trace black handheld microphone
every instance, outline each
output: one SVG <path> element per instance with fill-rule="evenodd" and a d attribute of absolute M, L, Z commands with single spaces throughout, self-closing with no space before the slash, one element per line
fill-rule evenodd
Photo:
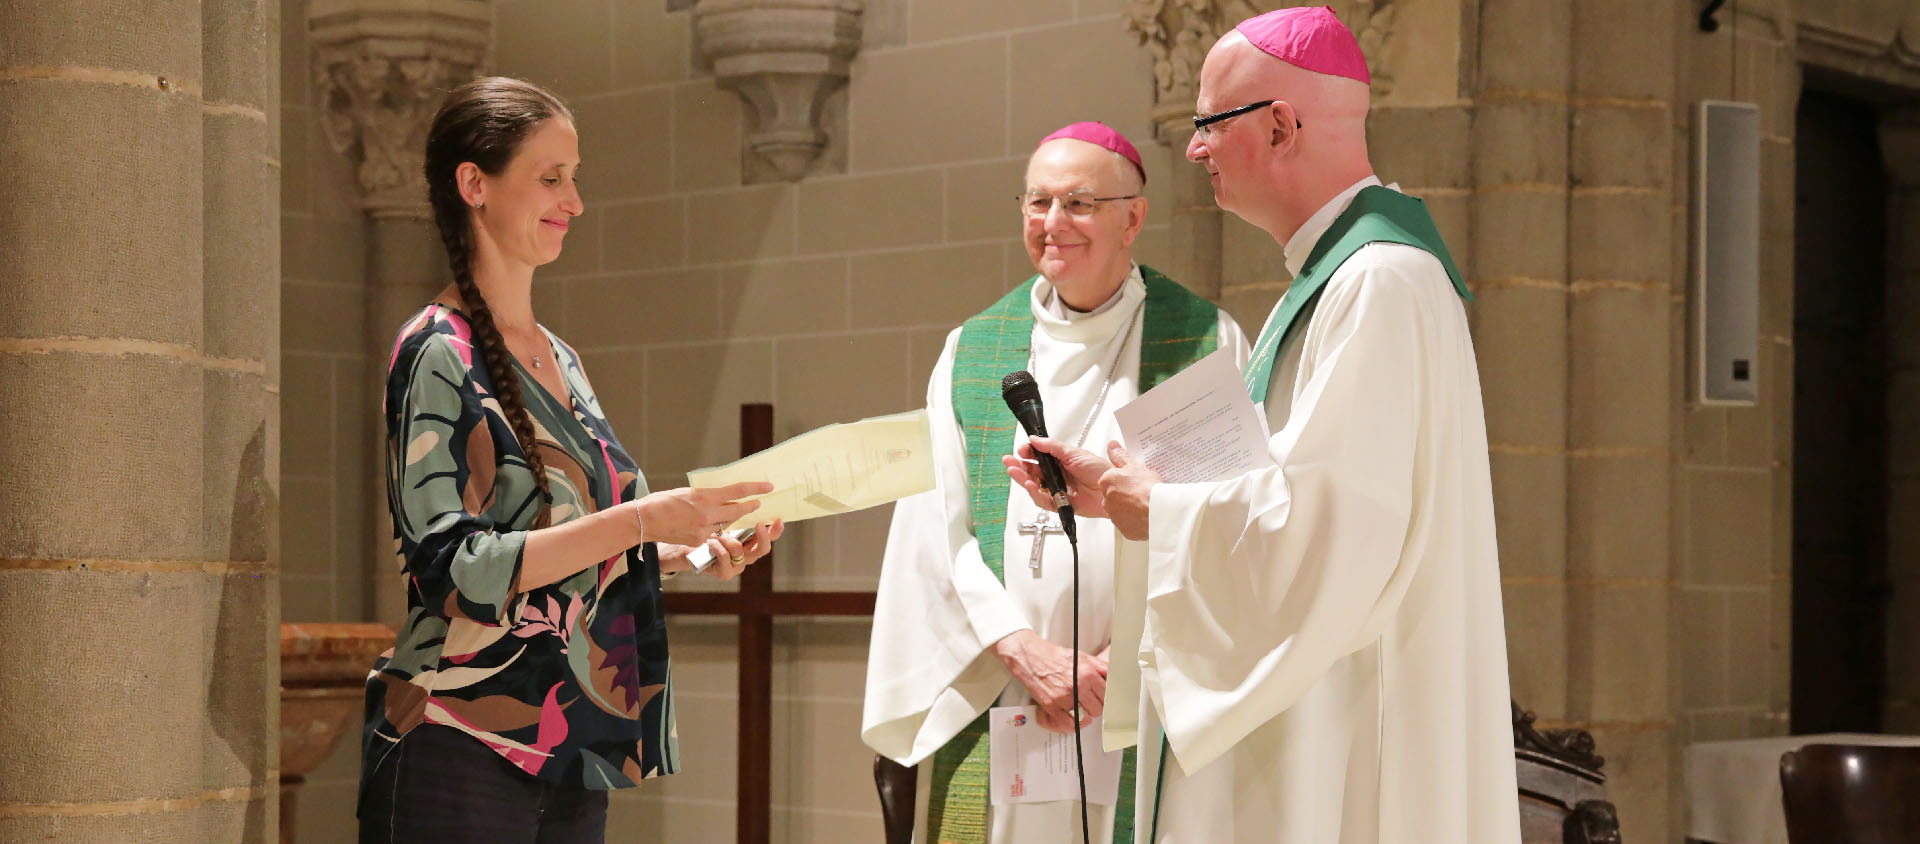
<path fill-rule="evenodd" d="M 1030 438 L 1048 436 L 1039 388 L 1031 374 L 1026 369 L 1010 373 L 1004 377 L 1001 385 L 1003 398 Z M 1041 472 L 1041 484 L 1052 496 L 1061 520 L 1061 525 L 1070 542 L 1077 543 L 1074 513 L 1068 499 L 1064 473 L 1056 457 L 1035 449 L 1035 457 Z"/>

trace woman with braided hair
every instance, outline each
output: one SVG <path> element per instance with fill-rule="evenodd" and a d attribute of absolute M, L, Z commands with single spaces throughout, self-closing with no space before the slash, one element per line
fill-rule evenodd
<path fill-rule="evenodd" d="M 393 649 L 370 675 L 359 815 L 362 843 L 475 841 L 554 844 L 603 841 L 608 791 L 679 767 L 659 577 L 690 568 L 687 555 L 703 544 L 715 555 L 709 572 L 728 579 L 768 552 L 784 526 L 762 523 L 747 543 L 718 532 L 759 505 L 742 499 L 772 490 L 764 482 L 652 493 L 603 414 L 577 354 L 535 321 L 530 290 L 535 268 L 558 258 L 571 220 L 584 211 L 577 188 L 578 142 L 571 115 L 553 94 L 523 81 L 485 77 L 452 91 L 429 129 L 425 166 L 429 198 L 455 281 L 401 328 L 390 362 L 385 398 L 389 502 L 410 610 Z"/>

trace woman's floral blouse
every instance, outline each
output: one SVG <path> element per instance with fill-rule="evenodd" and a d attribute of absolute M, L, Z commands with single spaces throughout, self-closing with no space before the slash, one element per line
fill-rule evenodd
<path fill-rule="evenodd" d="M 679 767 L 657 554 L 650 542 L 552 584 L 522 593 L 516 590 L 524 543 L 537 512 L 539 497 L 522 450 L 503 414 L 462 312 L 434 303 L 403 327 L 390 360 L 385 399 L 389 503 L 410 609 L 394 650 L 379 661 L 369 678 L 363 783 L 408 731 L 424 722 L 464 731 L 534 777 L 597 789 L 631 787 L 643 778 L 672 773 Z M 636 464 L 615 437 L 572 348 L 547 333 L 570 395 L 555 398 L 521 369 L 522 390 L 550 480 L 552 524 L 563 523 L 648 493 Z"/>

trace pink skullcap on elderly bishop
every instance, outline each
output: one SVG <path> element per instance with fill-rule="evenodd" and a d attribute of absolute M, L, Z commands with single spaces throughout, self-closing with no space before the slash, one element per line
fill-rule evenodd
<path fill-rule="evenodd" d="M 1259 49 L 1288 63 L 1310 71 L 1353 79 L 1370 84 L 1370 76 L 1363 53 L 1352 31 L 1338 20 L 1331 7 L 1288 7 L 1244 20 L 1234 28 Z"/>
<path fill-rule="evenodd" d="M 1119 154 L 1132 164 L 1144 182 L 1146 177 L 1141 157 L 1136 148 L 1119 132 L 1099 122 L 1085 121 L 1068 125 L 1046 136 L 1036 147 L 1056 139 L 1071 138 L 1099 146 Z"/>

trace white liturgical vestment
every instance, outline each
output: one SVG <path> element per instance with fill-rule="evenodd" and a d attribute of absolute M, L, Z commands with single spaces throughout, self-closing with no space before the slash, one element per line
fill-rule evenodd
<path fill-rule="evenodd" d="M 1150 710 L 1142 713 L 1137 841 L 1207 844 L 1284 842 L 1288 844 L 1517 844 L 1519 837 L 1506 653 L 1482 397 L 1464 307 L 1439 259 L 1409 245 L 1376 243 L 1362 247 L 1332 274 L 1318 300 L 1279 351 L 1266 408 L 1272 466 L 1225 482 L 1157 485 L 1151 496 L 1144 607 L 1120 605 L 1116 614 L 1145 613 L 1138 665 Z M 1290 271 L 1298 275 L 1313 245 L 1362 187 L 1380 184 L 1370 177 L 1338 196 L 1304 225 L 1284 247 Z"/>
<path fill-rule="evenodd" d="M 929 382 L 927 398 L 936 467 L 935 489 L 897 502 L 883 560 L 867 676 L 861 738 L 877 752 L 910 766 L 925 760 L 990 706 L 1031 704 L 1032 697 L 988 648 L 1006 635 L 1029 628 L 1048 641 L 1066 648 L 1072 645 L 1073 558 L 1065 537 L 1056 532 L 1046 536 L 1037 573 L 1028 564 L 1037 536 L 1018 529 L 1042 514 L 1020 487 L 1009 484 L 1002 583 L 991 573 L 969 528 L 969 496 L 965 444 L 952 404 L 952 375 L 960 329 L 950 332 Z M 1144 287 L 1137 266 L 1111 300 L 1088 314 L 1067 312 L 1044 277 L 1033 286 L 1033 373 L 1041 390 L 1049 433 L 1069 441 L 1080 433 L 1110 372 L 1113 380 L 1084 441 L 1098 450 L 1120 435 L 1111 413 L 1137 396 Z M 1145 544 L 1124 541 L 1108 521 L 1080 518 L 1080 647 L 1097 654 L 1110 643 L 1116 555 L 1132 555 L 1144 567 Z M 1057 844 L 1080 840 L 1078 802 L 1061 801 L 990 808 L 993 844 Z M 1249 341 L 1224 311 L 1219 313 L 1218 344 L 1242 363 L 1249 353 Z M 1090 806 L 1092 834 L 1097 842 L 1111 841 L 1112 806 Z M 1026 437 L 1017 427 L 1003 448 L 1010 454 Z M 924 840 L 924 806 L 917 813 L 917 840 Z M 922 766 L 922 792 L 931 766 Z"/>

